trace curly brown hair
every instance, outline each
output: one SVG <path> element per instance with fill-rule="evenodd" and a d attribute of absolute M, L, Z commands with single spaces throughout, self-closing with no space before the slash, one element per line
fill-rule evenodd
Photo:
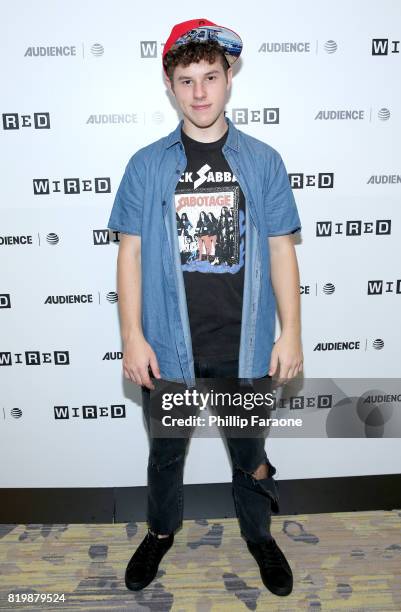
<path fill-rule="evenodd" d="M 190 41 L 171 50 L 167 53 L 163 59 L 163 65 L 171 82 L 173 82 L 174 69 L 179 65 L 183 66 L 187 66 L 193 63 L 197 63 L 202 60 L 206 60 L 210 63 L 214 63 L 219 56 L 225 73 L 225 75 L 230 66 L 225 56 L 222 48 L 217 41 L 210 40 L 208 41 Z"/>

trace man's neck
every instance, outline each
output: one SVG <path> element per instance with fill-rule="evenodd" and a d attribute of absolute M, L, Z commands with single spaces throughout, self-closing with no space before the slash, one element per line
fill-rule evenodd
<path fill-rule="evenodd" d="M 224 135 L 228 128 L 228 126 L 223 113 L 222 113 L 213 125 L 205 128 L 200 128 L 189 121 L 184 116 L 183 122 L 183 126 L 182 128 L 185 134 L 194 140 L 205 143 L 214 142 L 220 139 Z"/>

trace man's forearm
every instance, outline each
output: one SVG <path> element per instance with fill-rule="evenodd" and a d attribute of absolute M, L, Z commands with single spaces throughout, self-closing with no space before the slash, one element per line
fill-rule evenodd
<path fill-rule="evenodd" d="M 140 237 L 136 236 L 128 236 L 124 235 L 121 240 L 119 250 L 117 262 L 117 274 L 118 300 L 121 323 L 121 334 L 124 342 L 128 341 L 139 335 L 143 335 L 141 319 L 141 252 Z"/>
<path fill-rule="evenodd" d="M 280 320 L 282 333 L 293 332 L 291 333 L 301 334 L 300 309 L 300 283 L 299 270 L 294 245 L 290 235 L 269 238 L 270 257 L 271 265 L 271 279 L 277 303 L 277 308 Z"/>

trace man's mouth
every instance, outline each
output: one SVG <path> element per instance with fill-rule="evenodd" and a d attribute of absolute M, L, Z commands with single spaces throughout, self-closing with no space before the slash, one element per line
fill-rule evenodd
<path fill-rule="evenodd" d="M 212 105 L 210 104 L 205 104 L 201 105 L 192 105 L 192 108 L 197 111 L 205 110 L 209 108 Z"/>

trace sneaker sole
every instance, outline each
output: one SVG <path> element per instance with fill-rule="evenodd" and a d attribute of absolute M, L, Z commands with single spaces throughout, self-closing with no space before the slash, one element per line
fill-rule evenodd
<path fill-rule="evenodd" d="M 139 591 L 145 588 L 150 584 L 151 584 L 156 577 L 157 574 L 154 576 L 149 580 L 145 582 L 138 583 L 130 582 L 125 576 L 125 584 L 127 588 L 128 589 L 132 591 Z"/>

